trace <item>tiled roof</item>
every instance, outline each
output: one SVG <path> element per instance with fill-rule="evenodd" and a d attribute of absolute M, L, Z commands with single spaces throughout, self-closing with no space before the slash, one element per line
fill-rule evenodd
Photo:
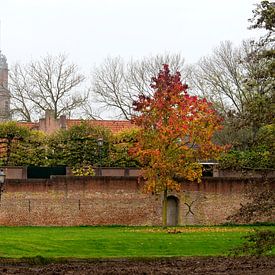
<path fill-rule="evenodd" d="M 105 127 L 111 130 L 111 132 L 116 133 L 125 130 L 135 128 L 137 127 L 129 121 L 125 120 L 91 120 L 71 119 L 66 119 L 66 123 L 67 129 L 68 129 L 75 125 L 79 125 L 82 122 L 88 122 L 90 125 L 101 126 Z M 37 122 L 18 122 L 18 126 L 19 125 L 27 127 L 32 130 L 39 130 L 39 123 Z"/>
<path fill-rule="evenodd" d="M 87 121 L 90 125 L 101 126 L 108 128 L 114 133 L 133 128 L 136 128 L 136 126 L 129 121 L 125 120 L 89 120 Z M 77 125 L 84 121 L 83 120 L 71 119 L 67 119 L 66 123 L 68 128 L 72 127 L 73 125 Z"/>
<path fill-rule="evenodd" d="M 37 122 L 18 122 L 17 124 L 21 126 L 24 126 L 30 129 L 31 130 L 39 130 L 39 123 Z"/>

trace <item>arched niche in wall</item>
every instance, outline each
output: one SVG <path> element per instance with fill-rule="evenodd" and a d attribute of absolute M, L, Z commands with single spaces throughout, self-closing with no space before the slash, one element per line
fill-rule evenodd
<path fill-rule="evenodd" d="M 167 225 L 170 226 L 174 226 L 178 225 L 179 209 L 179 199 L 175 196 L 171 195 L 167 197 Z"/>

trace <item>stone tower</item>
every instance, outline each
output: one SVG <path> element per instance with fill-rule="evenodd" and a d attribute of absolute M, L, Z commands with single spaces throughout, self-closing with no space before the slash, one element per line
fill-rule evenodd
<path fill-rule="evenodd" d="M 8 66 L 6 56 L 1 53 L 1 49 L 0 51 L 0 121 L 5 121 L 10 119 L 10 93 L 8 87 Z"/>

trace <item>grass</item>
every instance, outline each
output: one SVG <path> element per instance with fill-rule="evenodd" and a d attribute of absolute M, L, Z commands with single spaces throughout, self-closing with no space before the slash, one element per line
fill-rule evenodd
<path fill-rule="evenodd" d="M 241 237 L 246 235 L 253 230 L 253 226 L 197 227 L 182 227 L 163 229 L 159 227 L 90 227 L 0 227 L 0 257 L 5 258 L 11 258 L 34 257 L 38 255 L 47 258 L 103 258 L 116 257 L 120 258 L 129 257 L 148 257 L 189 256 L 217 256 L 226 255 L 228 250 L 239 245 L 243 241 Z M 258 229 L 268 229 L 275 230 L 275 226 L 257 226 Z M 274 248 L 271 254 L 275 254 Z"/>

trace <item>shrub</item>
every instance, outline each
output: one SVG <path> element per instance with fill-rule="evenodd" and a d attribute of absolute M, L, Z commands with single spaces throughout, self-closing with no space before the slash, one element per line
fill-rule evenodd
<path fill-rule="evenodd" d="M 76 176 L 94 176 L 95 174 L 95 172 L 92 166 L 91 165 L 87 165 L 85 166 L 77 167 L 73 167 L 72 170 L 73 175 Z"/>
<path fill-rule="evenodd" d="M 230 254 L 235 256 L 242 255 L 249 255 L 256 256 L 267 255 L 271 253 L 272 249 L 275 245 L 275 232 L 270 230 L 255 230 L 254 232 L 244 237 L 246 241 L 240 246 L 230 251 Z"/>

